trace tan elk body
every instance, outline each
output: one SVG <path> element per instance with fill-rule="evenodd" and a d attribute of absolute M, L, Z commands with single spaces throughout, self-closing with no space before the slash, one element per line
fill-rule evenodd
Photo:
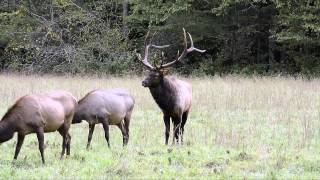
<path fill-rule="evenodd" d="M 110 146 L 109 139 L 109 125 L 117 125 L 120 129 L 123 135 L 123 143 L 125 146 L 128 142 L 129 136 L 129 127 L 131 116 L 135 102 L 133 97 L 129 93 L 127 90 L 120 88 L 116 88 L 112 89 L 98 89 L 88 93 L 87 95 L 78 102 L 78 107 L 76 108 L 76 112 L 74 116 L 73 123 L 79 123 L 83 120 L 87 121 L 89 125 L 89 133 L 88 137 L 87 148 L 89 148 L 91 141 L 93 132 L 96 124 L 102 123 L 105 133 L 105 137 L 109 147 Z"/>
<path fill-rule="evenodd" d="M 17 159 L 20 150 L 25 136 L 31 133 L 36 133 L 39 143 L 39 148 L 43 163 L 45 163 L 44 156 L 44 133 L 49 132 L 59 131 L 63 138 L 61 157 L 62 158 L 66 149 L 69 156 L 70 152 L 70 145 L 71 137 L 68 133 L 77 104 L 77 100 L 69 93 L 65 91 L 54 91 L 54 92 L 43 94 L 33 94 L 24 96 L 17 100 L 15 104 L 7 111 L 0 122 L 0 143 L 10 140 L 17 131 L 18 137 L 14 159 Z"/>

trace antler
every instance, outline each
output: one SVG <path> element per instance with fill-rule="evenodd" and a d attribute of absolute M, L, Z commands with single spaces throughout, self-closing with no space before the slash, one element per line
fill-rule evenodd
<path fill-rule="evenodd" d="M 187 48 L 187 41 L 186 32 L 184 28 L 183 27 L 184 39 L 184 49 L 180 56 L 179 57 L 179 52 L 178 50 L 177 59 L 173 61 L 166 64 L 160 66 L 160 68 L 167 68 L 173 65 L 182 59 L 189 53 L 193 51 L 196 51 L 202 53 L 206 51 L 207 50 L 202 50 L 195 48 L 193 42 L 192 37 L 190 33 L 188 33 L 188 35 L 190 39 L 190 48 Z"/>
<path fill-rule="evenodd" d="M 171 45 L 166 45 L 160 46 L 152 44 L 151 43 L 151 42 L 153 38 L 154 34 L 153 35 L 148 44 L 147 42 L 150 31 L 148 31 L 148 32 L 145 39 L 144 43 L 145 49 L 144 53 L 144 57 L 142 60 L 141 54 L 137 53 L 138 58 L 143 64 L 145 66 L 149 69 L 152 70 L 157 69 L 151 65 L 148 61 L 149 49 L 151 47 L 159 49 L 162 49 L 170 46 Z"/>

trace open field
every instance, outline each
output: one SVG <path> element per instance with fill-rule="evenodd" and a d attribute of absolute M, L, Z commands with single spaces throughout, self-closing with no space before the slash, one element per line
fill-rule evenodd
<path fill-rule="evenodd" d="M 43 92 L 56 89 L 64 89 L 71 92 L 78 98 L 83 97 L 90 90 L 101 87 L 125 87 L 133 94 L 136 100 L 136 104 L 130 126 L 130 137 L 128 146 L 123 149 L 121 131 L 115 126 L 111 126 L 110 139 L 112 149 L 108 149 L 104 137 L 102 125 L 97 126 L 93 136 L 91 151 L 85 150 L 89 125 L 85 122 L 71 126 L 71 156 L 60 162 L 59 157 L 62 139 L 58 132 L 45 134 L 46 147 L 45 151 L 46 165 L 42 166 L 35 133 L 27 136 L 23 145 L 17 161 L 12 164 L 16 138 L 0 145 L 0 179 L 56 179 L 121 178 L 170 179 L 174 178 L 183 179 L 189 178 L 200 179 L 216 178 L 223 179 L 320 179 L 320 80 L 307 81 L 299 79 L 275 77 L 271 78 L 243 78 L 239 77 L 211 78 L 191 78 L 186 80 L 193 85 L 193 104 L 190 116 L 185 127 L 185 144 L 181 146 L 164 146 L 164 126 L 160 109 L 156 105 L 147 89 L 141 86 L 142 77 L 113 78 L 32 76 L 0 75 L 0 115 L 3 116 L 7 109 L 17 98 L 28 93 Z"/>

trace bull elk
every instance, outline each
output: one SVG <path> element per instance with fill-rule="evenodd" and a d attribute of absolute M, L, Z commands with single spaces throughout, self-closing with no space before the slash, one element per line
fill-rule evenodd
<path fill-rule="evenodd" d="M 92 137 L 94 130 L 96 124 L 101 123 L 103 126 L 105 133 L 105 138 L 109 147 L 110 147 L 109 138 L 109 125 L 117 125 L 120 129 L 122 133 L 123 137 L 123 145 L 127 145 L 129 138 L 129 128 L 130 120 L 134 105 L 135 101 L 133 97 L 129 93 L 127 90 L 120 88 L 115 88 L 113 89 L 98 89 L 88 93 L 85 97 L 81 99 L 78 103 L 79 104 L 76 110 L 72 123 L 79 123 L 83 120 L 87 121 L 89 125 L 89 132 L 87 144 L 87 149 L 89 149 Z"/>
<path fill-rule="evenodd" d="M 189 32 L 188 34 L 190 41 L 190 47 L 188 48 L 187 42 L 187 38 L 186 34 L 185 29 L 183 29 L 184 41 L 184 48 L 180 56 L 178 51 L 177 57 L 174 61 L 164 64 L 152 66 L 148 61 L 149 48 L 155 48 L 160 49 L 164 48 L 169 47 L 169 45 L 159 46 L 151 43 L 152 39 L 148 42 L 148 38 L 149 32 L 146 36 L 144 44 L 145 46 L 144 54 L 144 58 L 142 59 L 141 55 L 137 54 L 139 61 L 150 71 L 146 77 L 142 82 L 142 86 L 148 87 L 154 99 L 163 112 L 163 118 L 165 125 L 165 143 L 167 146 L 170 132 L 170 117 L 173 124 L 173 145 L 175 142 L 175 138 L 178 144 L 180 136 L 181 144 L 183 144 L 183 139 L 184 127 L 187 120 L 191 105 L 192 95 L 192 88 L 190 84 L 184 81 L 180 80 L 175 77 L 167 75 L 167 68 L 171 67 L 178 62 L 185 58 L 187 54 L 196 51 L 202 53 L 206 50 L 201 50 L 194 47 L 192 37 Z"/>
<path fill-rule="evenodd" d="M 5 114 L 0 122 L 0 143 L 6 142 L 12 138 L 16 131 L 18 135 L 14 159 L 15 161 L 17 158 L 26 135 L 33 133 L 37 134 L 39 144 L 39 148 L 43 164 L 45 164 L 44 151 L 44 133 L 58 131 L 63 138 L 61 157 L 62 159 L 67 149 L 67 155 L 70 155 L 70 145 L 71 137 L 68 132 L 70 127 L 77 103 L 76 99 L 69 93 L 64 91 L 55 91 L 47 94 L 37 94 L 27 95 L 20 98 L 15 103 Z"/>

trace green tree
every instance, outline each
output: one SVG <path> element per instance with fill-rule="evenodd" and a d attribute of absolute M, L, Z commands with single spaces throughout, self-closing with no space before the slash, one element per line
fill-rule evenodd
<path fill-rule="evenodd" d="M 320 45 L 320 2 L 315 0 L 309 0 L 307 1 L 277 1 L 277 8 L 279 12 L 277 24 L 277 27 L 274 29 L 273 34 L 276 39 L 281 45 L 281 51 L 282 61 L 286 64 L 291 64 L 295 67 L 294 72 L 297 73 L 301 72 L 310 75 L 315 74 L 319 75 L 320 69 Z"/>

